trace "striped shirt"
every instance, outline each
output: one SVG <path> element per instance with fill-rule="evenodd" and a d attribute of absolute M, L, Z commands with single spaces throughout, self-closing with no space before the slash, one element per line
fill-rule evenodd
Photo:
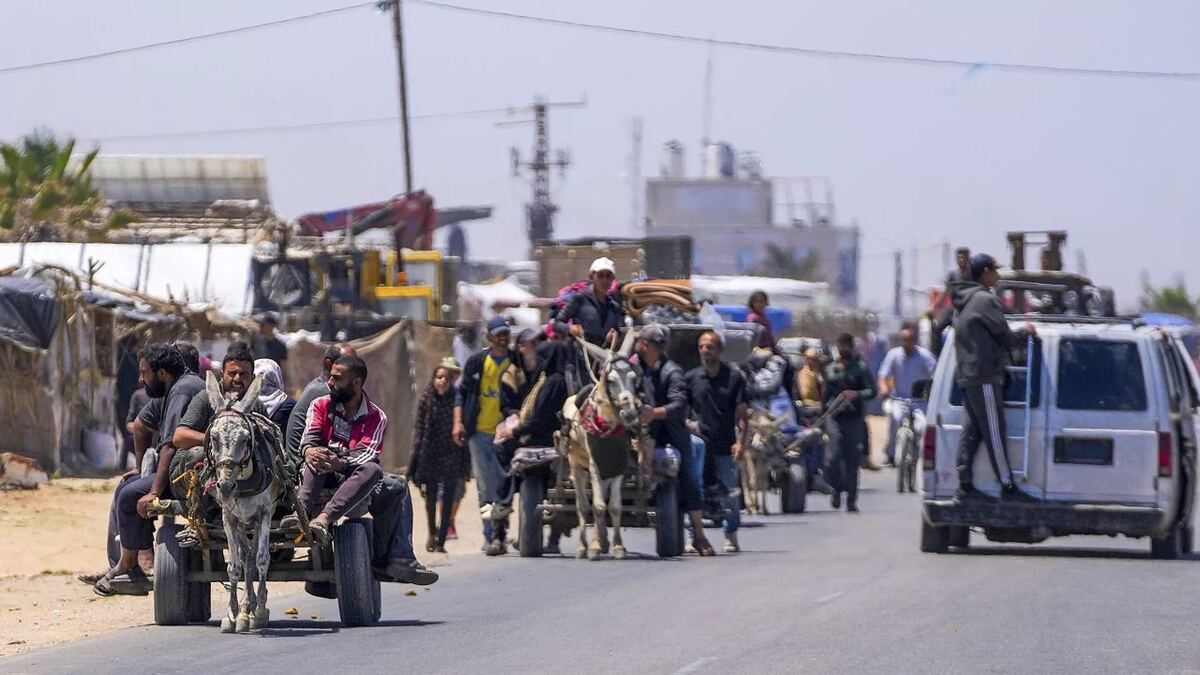
<path fill-rule="evenodd" d="M 361 404 L 353 417 L 349 417 L 343 405 L 333 403 L 329 395 L 317 398 L 310 404 L 306 418 L 305 432 L 301 444 L 301 453 L 311 447 L 325 447 L 344 459 L 352 466 L 364 464 L 371 461 L 378 461 L 387 427 L 387 417 L 381 408 L 369 399 L 364 392 Z"/>

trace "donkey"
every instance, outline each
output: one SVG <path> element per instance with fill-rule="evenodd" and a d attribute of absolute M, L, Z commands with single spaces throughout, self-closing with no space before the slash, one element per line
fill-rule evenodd
<path fill-rule="evenodd" d="M 269 621 L 266 580 L 270 561 L 269 539 L 272 516 L 284 491 L 286 478 L 277 470 L 280 432 L 267 418 L 252 412 L 262 386 L 262 378 L 257 376 L 239 401 L 235 395 L 224 393 L 212 372 L 207 375 L 206 390 L 214 415 L 206 434 L 208 462 L 215 472 L 215 483 L 210 490 L 222 510 L 224 529 L 229 548 L 228 573 L 230 584 L 229 613 L 221 620 L 222 633 L 244 632 L 265 627 Z M 247 591 L 239 605 L 238 584 L 244 577 Z M 254 593 L 253 582 L 257 576 L 258 590 Z"/>
<path fill-rule="evenodd" d="M 634 340 L 633 331 L 629 329 L 619 350 L 605 349 L 580 340 L 582 346 L 590 356 L 603 363 L 595 385 L 581 407 L 576 404 L 577 397 L 570 397 L 564 405 L 562 413 L 566 428 L 565 436 L 566 452 L 574 485 L 580 533 L 576 557 L 595 560 L 610 548 L 603 514 L 608 513 L 613 529 L 612 555 L 618 560 L 627 557 L 620 529 L 622 505 L 621 486 L 628 463 L 629 443 L 640 444 L 641 429 L 640 420 L 641 401 L 637 394 L 640 382 L 639 371 L 629 362 Z M 586 517 L 593 513 L 595 532 L 590 544 L 587 536 Z"/>

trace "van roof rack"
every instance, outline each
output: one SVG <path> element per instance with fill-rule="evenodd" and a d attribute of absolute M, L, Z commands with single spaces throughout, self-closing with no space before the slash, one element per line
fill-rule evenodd
<path fill-rule="evenodd" d="M 1076 323 L 1081 324 L 1095 324 L 1099 325 L 1106 324 L 1127 324 L 1135 327 L 1139 327 L 1147 325 L 1142 318 L 1134 316 L 1124 316 L 1107 317 L 1060 314 L 1048 314 L 1028 313 L 1026 314 L 1007 314 L 1006 318 L 1011 321 L 1022 321 L 1062 324 Z"/>

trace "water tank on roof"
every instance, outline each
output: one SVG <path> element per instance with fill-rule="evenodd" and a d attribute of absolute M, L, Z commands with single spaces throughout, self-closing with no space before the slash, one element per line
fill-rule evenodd
<path fill-rule="evenodd" d="M 712 179 L 733 178 L 735 174 L 735 156 L 732 146 L 726 142 L 708 144 L 705 149 L 704 177 Z"/>
<path fill-rule="evenodd" d="M 674 178 L 679 179 L 685 177 L 685 149 L 682 143 L 677 140 L 671 140 L 663 145 L 660 161 L 660 169 L 661 177 L 666 178 Z"/>

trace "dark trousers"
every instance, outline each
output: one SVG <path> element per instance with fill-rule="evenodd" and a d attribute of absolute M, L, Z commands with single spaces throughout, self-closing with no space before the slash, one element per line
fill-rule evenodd
<path fill-rule="evenodd" d="M 137 475 L 127 478 L 123 478 L 116 487 L 110 507 L 106 541 L 106 551 L 110 569 L 115 566 L 119 560 L 121 553 L 121 539 L 120 539 L 118 498 L 126 486 L 139 478 Z"/>
<path fill-rule="evenodd" d="M 1001 386 L 993 384 L 963 386 L 966 417 L 963 423 L 957 458 L 957 465 L 960 487 L 973 486 L 973 463 L 981 442 L 986 444 L 991 464 L 999 482 L 1006 488 L 1013 487 L 1013 476 L 1005 453 L 1006 423 L 1003 408 L 1003 394 Z"/>
<path fill-rule="evenodd" d="M 334 494 L 324 507 L 323 511 L 332 523 L 360 505 L 376 491 L 384 474 L 376 461 L 363 464 L 347 466 L 343 471 L 330 473 L 316 474 L 306 464 L 302 472 L 302 483 L 298 495 L 301 503 L 311 516 L 315 516 L 314 511 L 321 490 L 327 487 L 336 487 Z"/>
<path fill-rule="evenodd" d="M 867 442 L 867 430 L 865 418 L 859 415 L 850 415 L 843 417 L 835 417 L 827 424 L 828 444 L 828 472 L 827 481 L 837 492 L 846 492 L 848 504 L 856 504 L 859 482 L 859 473 Z"/>
<path fill-rule="evenodd" d="M 412 543 L 413 511 L 407 483 L 404 477 L 393 474 L 384 474 L 378 491 L 371 499 L 369 511 L 373 519 L 373 559 L 376 566 L 385 568 L 390 558 L 407 559 L 415 559 Z"/>
<path fill-rule="evenodd" d="M 121 548 L 138 551 L 153 548 L 154 522 L 141 517 L 137 512 L 137 502 L 152 490 L 154 479 L 152 475 L 124 481 L 118 485 L 114 497 L 116 512 L 117 529 Z M 167 494 L 162 498 L 169 498 Z"/>
<path fill-rule="evenodd" d="M 460 488 L 461 479 L 455 478 L 450 480 L 427 483 L 424 488 L 427 523 L 427 530 L 431 536 L 435 536 L 438 545 L 444 545 L 450 524 L 450 516 Z M 437 514 L 439 503 L 441 507 L 441 517 L 439 524 Z"/>

